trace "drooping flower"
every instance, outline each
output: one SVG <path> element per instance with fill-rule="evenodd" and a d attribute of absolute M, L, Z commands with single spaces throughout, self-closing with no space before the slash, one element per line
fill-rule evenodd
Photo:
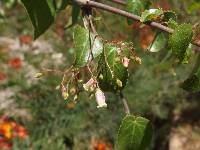
<path fill-rule="evenodd" d="M 96 80 L 93 78 L 91 78 L 87 83 L 83 84 L 83 88 L 87 91 L 94 91 L 94 90 L 96 87 Z"/>
<path fill-rule="evenodd" d="M 128 57 L 123 57 L 122 60 L 122 64 L 125 66 L 123 67 L 128 67 L 130 59 L 126 58 Z"/>
<path fill-rule="evenodd" d="M 97 108 L 106 107 L 107 107 L 107 105 L 105 101 L 106 100 L 105 97 L 104 93 L 98 88 L 97 88 L 95 93 L 95 97 L 98 105 Z"/>

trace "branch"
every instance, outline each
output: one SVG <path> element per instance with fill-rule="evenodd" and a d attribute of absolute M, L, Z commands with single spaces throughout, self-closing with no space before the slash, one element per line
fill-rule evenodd
<path fill-rule="evenodd" d="M 73 0 L 75 1 L 80 5 L 90 7 L 96 8 L 107 11 L 112 13 L 117 14 L 122 16 L 136 21 L 141 22 L 140 20 L 140 16 L 135 15 L 120 9 L 112 7 L 108 5 L 100 3 L 94 1 L 86 0 Z M 159 23 L 153 21 L 151 22 L 145 23 L 145 24 L 155 28 L 171 34 L 175 31 L 174 30 Z M 194 39 L 191 43 L 199 47 L 200 47 L 200 40 L 198 39 Z"/>
<path fill-rule="evenodd" d="M 124 106 L 124 110 L 127 115 L 130 115 L 130 111 L 127 101 L 124 96 L 123 93 L 120 93 L 120 98 L 122 101 Z"/>
<path fill-rule="evenodd" d="M 113 2 L 117 4 L 124 5 L 122 6 L 126 5 L 126 2 L 123 0 L 110 0 Z"/>

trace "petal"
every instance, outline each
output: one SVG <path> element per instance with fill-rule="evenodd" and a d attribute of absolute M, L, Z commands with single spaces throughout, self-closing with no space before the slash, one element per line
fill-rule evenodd
<path fill-rule="evenodd" d="M 107 107 L 107 105 L 105 101 L 106 100 L 105 97 L 104 93 L 99 89 L 97 89 L 95 94 L 96 100 L 98 105 L 97 108 L 106 107 Z"/>

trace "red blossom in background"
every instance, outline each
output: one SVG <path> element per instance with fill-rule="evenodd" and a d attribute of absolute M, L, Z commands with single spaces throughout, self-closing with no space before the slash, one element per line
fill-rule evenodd
<path fill-rule="evenodd" d="M 55 32 L 57 36 L 61 38 L 62 39 L 64 39 L 65 35 L 63 28 L 65 28 L 63 27 L 65 26 L 60 23 L 59 22 L 56 26 Z"/>
<path fill-rule="evenodd" d="M 19 38 L 20 44 L 27 44 L 28 45 L 29 43 L 30 45 L 33 40 L 31 36 L 27 35 L 21 35 Z"/>
<path fill-rule="evenodd" d="M 18 57 L 14 57 L 16 58 L 11 58 L 13 59 L 9 60 L 9 64 L 11 68 L 12 67 L 14 69 L 20 69 L 22 66 L 22 60 Z"/>
<path fill-rule="evenodd" d="M 7 116 L 3 115 L 1 116 L 0 117 L 0 149 L 8 149 L 12 148 L 12 140 L 13 140 L 17 137 L 22 138 L 20 139 L 24 139 L 28 137 L 28 133 L 26 129 L 22 126 L 13 121 L 9 121 Z"/>
<path fill-rule="evenodd" d="M 6 74 L 2 72 L 0 72 L 0 81 L 2 81 L 6 79 Z"/>
<path fill-rule="evenodd" d="M 12 147 L 12 143 L 11 143 L 5 139 L 1 137 L 0 138 L 0 149 L 11 149 Z"/>
<path fill-rule="evenodd" d="M 102 143 L 98 143 L 95 148 L 95 150 L 112 150 L 112 146 L 109 144 Z"/>
<path fill-rule="evenodd" d="M 147 26 L 144 26 L 144 27 L 140 29 L 140 41 L 142 49 L 146 49 L 150 44 L 153 40 L 155 35 L 155 31 L 154 33 L 151 28 Z"/>
<path fill-rule="evenodd" d="M 167 0 L 164 0 L 154 3 L 154 6 L 158 8 L 162 8 L 164 10 L 170 10 L 171 8 L 170 4 Z"/>
<path fill-rule="evenodd" d="M 146 26 L 140 26 L 142 25 L 138 22 L 136 22 L 132 24 L 132 27 L 133 29 L 138 31 L 139 33 L 139 38 L 141 46 L 142 49 L 145 50 L 146 50 L 149 45 L 153 40 L 155 35 L 155 31 L 154 33 L 153 31 L 150 27 L 145 25 Z"/>

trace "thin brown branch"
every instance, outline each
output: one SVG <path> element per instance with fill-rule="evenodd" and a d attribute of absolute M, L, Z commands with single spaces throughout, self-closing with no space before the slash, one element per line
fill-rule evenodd
<path fill-rule="evenodd" d="M 79 5 L 83 5 L 89 7 L 97 8 L 109 12 L 120 15 L 127 18 L 140 22 L 141 22 L 140 20 L 140 16 L 135 15 L 120 9 L 112 7 L 108 5 L 100 3 L 94 1 L 86 0 L 75 0 Z M 151 21 L 153 22 L 145 23 L 148 25 L 152 27 L 163 31 L 171 34 L 172 32 L 173 34 L 174 30 L 170 28 L 159 23 L 155 22 Z M 200 47 L 200 40 L 196 39 L 191 42 L 191 43 L 199 47 Z"/>
<path fill-rule="evenodd" d="M 117 4 L 124 5 L 122 6 L 126 5 L 126 4 L 125 0 L 110 0 L 113 2 Z"/>
<path fill-rule="evenodd" d="M 124 106 L 124 110 L 127 115 L 130 115 L 130 110 L 126 99 L 123 94 L 124 93 L 120 93 L 120 99 L 121 99 Z"/>
<path fill-rule="evenodd" d="M 86 4 L 86 6 L 92 7 L 100 9 L 120 15 L 133 20 L 140 22 L 140 16 L 135 15 L 120 9 L 112 7 L 113 6 L 108 6 L 108 5 L 92 1 L 88 1 Z M 151 22 L 147 24 L 153 27 L 164 31 L 169 33 L 173 33 L 173 29 L 167 27 L 163 25 L 156 22 Z"/>

